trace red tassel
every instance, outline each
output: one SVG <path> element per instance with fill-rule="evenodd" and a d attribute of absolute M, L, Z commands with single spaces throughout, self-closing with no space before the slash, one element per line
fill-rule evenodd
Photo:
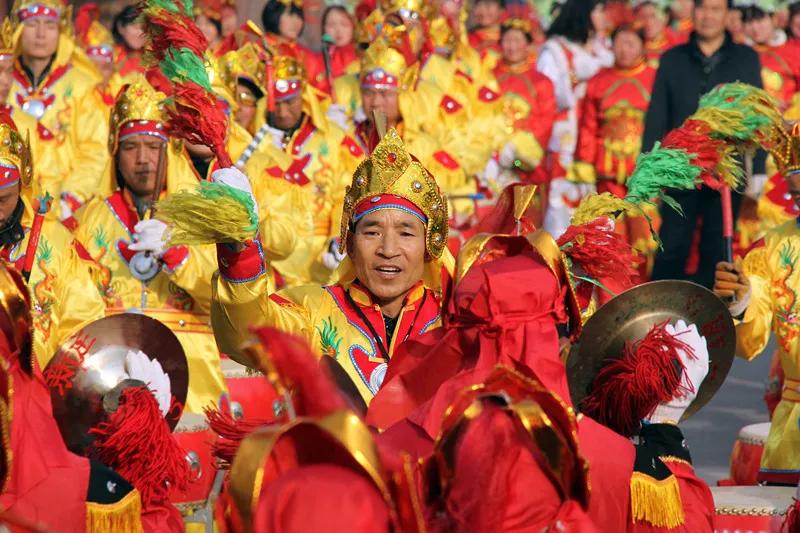
<path fill-rule="evenodd" d="M 785 514 L 785 518 L 780 532 L 793 533 L 800 533 L 800 500 L 794 498 L 793 504 L 788 508 Z"/>
<path fill-rule="evenodd" d="M 145 32 L 150 36 L 151 46 L 148 51 L 157 62 L 161 61 L 170 47 L 176 50 L 184 48 L 191 50 L 193 54 L 201 58 L 203 57 L 208 46 L 206 38 L 195 24 L 191 20 L 166 11 L 154 14 L 145 17 L 149 28 Z"/>
<path fill-rule="evenodd" d="M 601 283 L 605 280 L 613 280 L 616 288 L 624 290 L 635 285 L 638 280 L 638 272 L 637 267 L 642 258 L 635 255 L 629 243 L 620 235 L 607 226 L 608 221 L 604 218 L 599 218 L 591 222 L 577 226 L 569 226 L 566 231 L 558 240 L 558 245 L 571 260 L 574 266 L 578 266 L 591 278 Z"/>
<path fill-rule="evenodd" d="M 702 169 L 701 179 L 710 187 L 717 188 L 722 184 L 714 175 L 714 170 L 721 160 L 726 144 L 725 142 L 711 137 L 711 130 L 706 122 L 694 120 L 687 120 L 682 126 L 669 132 L 665 137 L 662 144 L 666 148 L 682 149 L 694 156 L 691 162 L 692 165 Z"/>
<path fill-rule="evenodd" d="M 242 441 L 257 428 L 276 422 L 275 420 L 245 419 L 234 419 L 232 415 L 222 411 L 216 407 L 203 409 L 210 429 L 220 437 L 212 446 L 212 453 L 217 460 L 217 468 L 228 470 Z"/>
<path fill-rule="evenodd" d="M 225 168 L 232 166 L 232 162 L 225 145 L 225 140 L 227 132 L 227 118 L 215 99 L 201 87 L 194 83 L 189 82 L 174 87 L 172 102 L 167 107 L 168 119 L 168 133 L 172 136 L 184 139 L 191 143 L 205 145 L 212 149 L 220 167 Z"/>
<path fill-rule="evenodd" d="M 667 322 L 654 326 L 643 339 L 635 343 L 626 343 L 623 356 L 607 363 L 595 376 L 591 392 L 583 401 L 581 407 L 585 414 L 627 438 L 633 436 L 639 428 L 640 421 L 650 414 L 661 403 L 671 400 L 679 391 L 685 369 L 678 352 L 679 348 L 693 356 L 691 347 L 666 331 Z"/>
<path fill-rule="evenodd" d="M 92 453 L 97 459 L 115 470 L 139 491 L 144 506 L 165 500 L 171 487 L 184 490 L 188 483 L 190 473 L 184 450 L 178 445 L 159 409 L 156 399 L 146 387 L 130 387 L 121 392 L 118 409 L 89 432 L 96 437 L 92 447 Z"/>
<path fill-rule="evenodd" d="M 88 45 L 87 39 L 89 30 L 93 21 L 99 20 L 99 7 L 94 3 L 88 3 L 81 6 L 75 15 L 74 26 L 75 34 L 81 44 L 84 46 Z"/>

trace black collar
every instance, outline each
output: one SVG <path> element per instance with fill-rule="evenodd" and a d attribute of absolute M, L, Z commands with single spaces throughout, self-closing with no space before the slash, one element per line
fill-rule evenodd
<path fill-rule="evenodd" d="M 727 31 L 725 31 L 725 37 L 723 42 L 719 49 L 710 57 L 705 55 L 700 48 L 698 36 L 696 32 L 692 32 L 690 36 L 689 43 L 692 48 L 692 52 L 699 58 L 704 61 L 707 61 L 713 59 L 717 59 L 729 53 L 734 44 L 731 34 Z"/>
<path fill-rule="evenodd" d="M 50 71 L 52 67 L 56 54 L 52 55 L 47 65 L 43 71 L 38 79 L 36 79 L 33 73 L 25 63 L 22 56 L 19 56 L 19 61 L 20 65 L 24 72 L 28 80 L 31 81 L 31 85 L 36 88 L 40 85 L 42 81 L 46 78 Z"/>

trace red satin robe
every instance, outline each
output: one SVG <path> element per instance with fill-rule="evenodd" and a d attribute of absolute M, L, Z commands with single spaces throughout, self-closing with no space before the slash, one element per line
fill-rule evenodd
<path fill-rule="evenodd" d="M 636 159 L 640 152 L 645 116 L 651 95 L 656 69 L 645 63 L 627 70 L 616 68 L 604 69 L 588 82 L 580 119 L 575 169 L 595 175 L 598 193 L 609 192 L 623 198 L 627 192 L 625 182 L 635 167 Z M 629 217 L 622 223 L 618 223 L 617 228 L 639 252 L 648 255 L 655 250 L 650 234 L 649 225 L 645 217 Z"/>
<path fill-rule="evenodd" d="M 764 87 L 771 95 L 779 100 L 782 110 L 786 110 L 791 103 L 793 95 L 800 90 L 800 45 L 786 43 L 778 46 L 760 45 L 755 47 L 760 59 L 762 68 L 762 78 Z"/>
<path fill-rule="evenodd" d="M 664 32 L 660 38 L 645 41 L 645 53 L 648 64 L 654 68 L 658 67 L 660 60 L 660 58 L 667 50 L 680 43 L 680 40 L 670 28 L 666 28 Z"/>

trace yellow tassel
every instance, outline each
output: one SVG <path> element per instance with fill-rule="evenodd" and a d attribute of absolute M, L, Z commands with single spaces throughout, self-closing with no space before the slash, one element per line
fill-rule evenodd
<path fill-rule="evenodd" d="M 141 516 L 142 509 L 140 495 L 137 490 L 133 490 L 118 502 L 111 504 L 102 504 L 87 502 L 86 507 L 86 533 L 142 533 Z"/>
<path fill-rule="evenodd" d="M 685 518 L 677 479 L 673 476 L 660 481 L 640 472 L 634 472 L 631 478 L 630 485 L 631 516 L 634 522 L 645 522 L 656 527 L 673 528 L 684 524 Z"/>
<path fill-rule="evenodd" d="M 257 228 L 252 228 L 249 213 L 234 199 L 223 197 L 211 199 L 191 192 L 177 192 L 158 203 L 158 217 L 170 224 L 169 237 L 169 244 L 173 246 L 239 242 L 244 242 L 255 236 Z"/>
<path fill-rule="evenodd" d="M 574 213 L 571 222 L 574 225 L 580 225 L 588 223 L 600 217 L 608 217 L 614 219 L 619 215 L 625 213 L 633 207 L 630 203 L 607 192 L 599 194 L 591 194 L 585 197 Z"/>

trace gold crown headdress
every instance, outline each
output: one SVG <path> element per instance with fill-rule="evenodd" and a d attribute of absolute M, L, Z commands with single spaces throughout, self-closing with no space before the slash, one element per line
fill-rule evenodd
<path fill-rule="evenodd" d="M 0 56 L 4 56 L 13 55 L 15 47 L 14 40 L 15 26 L 10 17 L 6 17 L 0 26 Z"/>
<path fill-rule="evenodd" d="M 5 114 L 0 114 L 0 163 L 11 164 L 17 168 L 23 188 L 27 188 L 31 185 L 33 173 L 33 167 L 30 144 L 28 134 L 24 137 L 22 136 L 9 116 Z M 3 177 L 0 175 L 0 185 L 3 181 Z"/>
<path fill-rule="evenodd" d="M 527 35 L 531 36 L 533 31 L 533 26 L 531 21 L 527 19 L 515 17 L 513 17 L 504 21 L 501 25 L 503 29 L 515 29 L 521 31 Z"/>
<path fill-rule="evenodd" d="M 111 116 L 109 134 L 109 150 L 112 155 L 116 153 L 119 142 L 119 135 L 123 127 L 131 123 L 142 125 L 141 134 L 155 134 L 156 131 L 162 132 L 166 119 L 162 102 L 167 96 L 163 93 L 155 90 L 141 74 L 131 83 L 121 90 L 117 97 Z M 159 134 L 166 140 L 166 132 Z M 151 131 L 150 126 L 158 129 Z"/>
<path fill-rule="evenodd" d="M 429 28 L 429 34 L 434 46 L 437 51 L 440 50 L 452 51 L 457 42 L 456 35 L 447 19 L 443 16 L 438 16 L 431 21 Z"/>
<path fill-rule="evenodd" d="M 262 48 L 254 43 L 248 42 L 237 50 L 226 53 L 223 57 L 227 64 L 227 68 L 238 78 L 245 78 L 254 84 L 259 87 L 263 87 L 265 72 L 265 66 L 266 54 Z"/>
<path fill-rule="evenodd" d="M 433 2 L 427 2 L 424 0 L 380 0 L 379 5 L 380 9 L 385 16 L 391 14 L 399 14 L 402 18 L 407 18 L 416 16 L 430 20 L 434 14 L 433 6 Z"/>
<path fill-rule="evenodd" d="M 91 57 L 104 59 L 108 61 L 113 61 L 113 52 L 114 40 L 111 34 L 108 30 L 99 20 L 99 9 L 96 4 L 86 4 L 77 11 L 74 26 L 76 39 L 87 53 Z"/>
<path fill-rule="evenodd" d="M 374 41 L 378 36 L 382 25 L 384 21 L 383 13 L 379 10 L 375 8 L 365 19 L 358 21 L 356 28 L 354 38 L 355 42 L 364 45 L 368 45 Z"/>
<path fill-rule="evenodd" d="M 303 9 L 303 0 L 278 0 L 279 3 L 287 7 L 289 7 L 293 6 L 301 10 Z"/>
<path fill-rule="evenodd" d="M 442 254 L 446 245 L 448 232 L 448 212 L 447 203 L 434 178 L 422 164 L 407 152 L 404 144 L 396 130 L 390 129 L 378 144 L 369 158 L 360 163 L 354 174 L 352 183 L 345 191 L 341 231 L 340 249 L 344 252 L 354 211 L 364 199 L 384 195 L 392 195 L 405 199 L 418 207 L 427 218 L 426 239 L 426 248 L 430 256 L 438 259 Z"/>
<path fill-rule="evenodd" d="M 800 172 L 800 122 L 775 124 L 771 136 L 765 145 L 773 157 L 780 173 L 784 176 Z"/>
<path fill-rule="evenodd" d="M 215 57 L 207 55 L 205 63 L 206 70 L 213 92 L 219 97 L 223 99 L 235 114 L 237 103 L 237 77 L 233 67 L 233 61 L 229 56 L 238 54 L 234 51 L 227 53 L 221 57 Z"/>
<path fill-rule="evenodd" d="M 361 60 L 361 68 L 360 79 L 362 86 L 373 86 L 377 88 L 388 88 L 392 86 L 402 90 L 406 90 L 413 86 L 416 78 L 416 69 L 407 67 L 407 61 L 402 53 L 390 45 L 386 38 L 380 37 L 375 40 L 363 54 Z"/>

